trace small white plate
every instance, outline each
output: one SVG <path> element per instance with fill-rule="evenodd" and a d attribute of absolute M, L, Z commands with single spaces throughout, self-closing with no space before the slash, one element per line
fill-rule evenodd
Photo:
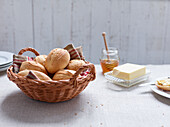
<path fill-rule="evenodd" d="M 167 98 L 170 98 L 170 91 L 165 91 L 158 88 L 157 87 L 156 85 L 151 85 L 150 88 L 156 93 Z"/>
<path fill-rule="evenodd" d="M 12 62 L 13 58 L 13 53 L 2 51 L 0 51 L 0 66 L 7 64 L 11 62 Z"/>
<path fill-rule="evenodd" d="M 9 68 L 7 67 L 3 68 L 0 68 L 0 72 L 5 71 Z"/>
<path fill-rule="evenodd" d="M 2 65 L 0 65 L 0 68 L 3 68 L 7 66 L 9 66 L 14 62 L 12 62 Z"/>
<path fill-rule="evenodd" d="M 11 64 L 12 66 L 12 63 L 8 64 L 6 66 L 0 67 L 0 72 L 3 71 L 7 70 L 8 69 Z"/>

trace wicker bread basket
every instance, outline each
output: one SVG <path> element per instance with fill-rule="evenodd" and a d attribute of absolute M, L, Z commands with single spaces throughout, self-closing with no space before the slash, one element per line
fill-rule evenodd
<path fill-rule="evenodd" d="M 21 76 L 17 75 L 19 74 L 13 72 L 13 65 L 10 66 L 7 70 L 7 75 L 9 79 L 10 80 L 16 84 L 27 96 L 33 99 L 41 101 L 50 102 L 59 102 L 69 100 L 73 98 L 83 91 L 87 86 L 89 82 L 95 79 L 96 75 L 95 68 L 93 64 L 88 62 L 86 62 L 86 64 L 80 67 L 76 72 L 72 78 L 68 80 L 52 81 L 46 81 L 31 79 Z M 22 55 L 24 52 L 29 51 L 33 52 L 37 57 L 39 54 L 35 49 L 31 48 L 24 48 L 26 49 L 22 49 L 18 54 L 18 55 Z M 90 70 L 89 74 L 86 75 L 88 76 L 79 76 L 80 73 L 89 68 Z"/>

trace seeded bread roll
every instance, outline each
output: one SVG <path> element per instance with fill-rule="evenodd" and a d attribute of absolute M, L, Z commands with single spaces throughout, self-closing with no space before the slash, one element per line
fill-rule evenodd
<path fill-rule="evenodd" d="M 50 77 L 43 73 L 39 71 L 31 70 L 40 80 L 49 81 L 47 80 L 52 80 Z M 20 71 L 18 74 L 18 75 L 23 76 L 27 76 L 30 70 L 22 70 L 24 71 Z"/>
<path fill-rule="evenodd" d="M 68 65 L 67 67 L 68 69 L 77 71 L 81 66 L 85 64 L 86 63 L 82 60 L 73 59 L 75 60 L 71 60 Z"/>
<path fill-rule="evenodd" d="M 53 80 L 64 80 L 72 78 L 76 71 L 72 70 L 64 69 L 66 70 L 61 70 L 57 71 L 53 77 Z"/>
<path fill-rule="evenodd" d="M 47 57 L 47 55 L 40 55 L 38 56 L 33 60 L 39 63 L 44 66 L 45 66 L 45 62 Z"/>
<path fill-rule="evenodd" d="M 25 61 L 24 63 L 23 61 L 20 67 L 20 71 L 28 69 L 26 70 L 34 70 L 42 72 L 46 74 L 47 74 L 47 72 L 44 66 L 37 62 L 33 61 Z"/>
<path fill-rule="evenodd" d="M 57 72 L 57 71 L 65 68 L 68 64 L 70 60 L 70 55 L 67 50 L 59 48 L 55 48 L 57 49 L 53 49 L 49 54 L 47 57 L 45 64 L 45 66 L 48 72 L 53 74 L 53 73 Z"/>

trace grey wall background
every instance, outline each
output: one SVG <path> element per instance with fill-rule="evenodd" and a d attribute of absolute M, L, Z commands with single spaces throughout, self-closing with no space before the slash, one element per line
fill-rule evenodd
<path fill-rule="evenodd" d="M 72 43 L 76 46 L 82 45 L 84 49 L 84 54 L 87 60 L 95 63 L 99 63 L 99 59 L 102 47 L 104 47 L 103 39 L 101 34 L 104 30 L 107 34 L 107 39 L 109 46 L 113 46 L 119 49 L 121 63 L 130 62 L 141 64 L 163 64 L 170 63 L 170 0 L 0 0 L 0 50 L 10 51 L 16 53 L 23 47 L 34 47 L 42 54 L 48 54 L 53 48 L 66 46 L 68 43 Z"/>

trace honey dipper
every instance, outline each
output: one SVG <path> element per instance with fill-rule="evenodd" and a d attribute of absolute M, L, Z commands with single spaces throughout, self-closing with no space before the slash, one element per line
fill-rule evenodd
<path fill-rule="evenodd" d="M 107 54 L 108 61 L 109 59 L 110 61 L 110 58 L 108 54 L 108 48 L 106 40 L 106 33 L 104 31 L 102 34 L 104 41 Z"/>

